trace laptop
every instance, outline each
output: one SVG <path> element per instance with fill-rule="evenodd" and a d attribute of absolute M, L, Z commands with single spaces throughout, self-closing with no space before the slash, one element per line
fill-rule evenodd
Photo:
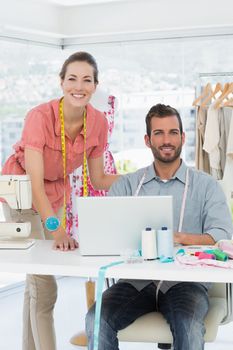
<path fill-rule="evenodd" d="M 141 249 L 141 231 L 147 227 L 150 227 L 156 230 L 164 226 L 170 229 L 173 229 L 173 217 L 172 196 L 147 196 L 129 197 L 122 196 L 118 197 L 77 197 L 77 207 L 79 227 L 78 234 L 80 253 L 84 256 L 118 256 L 123 254 L 128 251 Z"/>

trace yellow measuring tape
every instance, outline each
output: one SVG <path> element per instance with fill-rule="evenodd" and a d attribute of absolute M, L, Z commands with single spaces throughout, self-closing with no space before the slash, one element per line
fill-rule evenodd
<path fill-rule="evenodd" d="M 64 102 L 63 97 L 60 101 L 59 106 L 59 113 L 61 125 L 61 142 L 62 154 L 63 166 L 64 188 L 64 196 L 63 213 L 62 222 L 62 226 L 66 231 L 66 174 L 66 150 L 65 133 L 64 112 L 63 105 L 64 107 Z M 87 166 L 86 145 L 86 129 L 87 131 L 86 124 L 86 110 L 85 108 L 83 119 L 84 119 L 83 123 L 84 135 L 84 146 L 83 167 L 83 195 L 84 197 L 88 196 L 87 175 Z"/>

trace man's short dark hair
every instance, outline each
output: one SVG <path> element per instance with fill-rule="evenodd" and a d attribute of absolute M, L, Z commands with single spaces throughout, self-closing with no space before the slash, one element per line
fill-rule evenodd
<path fill-rule="evenodd" d="M 157 104 L 152 107 L 151 108 L 147 114 L 146 117 L 145 122 L 146 120 L 146 131 L 148 136 L 152 135 L 151 134 L 151 119 L 154 117 L 160 118 L 164 118 L 170 116 L 176 116 L 178 120 L 179 124 L 179 129 L 182 136 L 183 131 L 183 127 L 182 122 L 180 115 L 177 110 L 169 105 L 159 104 Z"/>

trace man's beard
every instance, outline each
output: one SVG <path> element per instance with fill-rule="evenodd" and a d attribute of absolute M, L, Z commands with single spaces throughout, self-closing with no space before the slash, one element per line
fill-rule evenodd
<path fill-rule="evenodd" d="M 154 159 L 164 163 L 171 163 L 175 161 L 175 160 L 179 158 L 182 150 L 182 143 L 176 148 L 169 144 L 165 144 L 159 147 L 171 147 L 176 150 L 173 156 L 162 156 L 158 148 L 155 147 L 151 145 L 151 149 L 154 156 Z"/>

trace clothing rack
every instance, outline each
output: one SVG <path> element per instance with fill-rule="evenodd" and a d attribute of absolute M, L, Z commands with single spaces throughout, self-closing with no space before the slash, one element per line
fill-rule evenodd
<path fill-rule="evenodd" d="M 232 129 L 230 126 L 233 120 L 232 107 L 232 98 L 229 98 L 226 102 L 226 97 L 231 97 L 233 90 L 233 72 L 230 71 L 226 72 L 206 72 L 199 73 L 199 81 L 197 87 L 200 91 L 197 95 L 196 101 L 201 97 L 200 104 L 202 107 L 206 107 L 205 112 L 203 111 L 199 114 L 197 110 L 197 116 L 196 155 L 196 164 L 197 168 L 211 174 L 217 180 L 224 180 L 222 184 L 227 200 L 229 207 L 231 203 L 230 192 L 233 188 L 231 182 L 232 165 L 231 161 L 231 157 L 227 157 L 227 151 L 228 137 L 232 140 L 232 134 L 228 133 Z M 218 147 L 220 158 L 219 164 L 216 164 L 209 155 L 214 153 L 215 148 Z M 219 123 L 212 124 L 212 116 L 215 118 L 221 115 L 217 113 L 220 107 L 224 108 L 227 107 L 226 111 L 224 111 L 219 119 Z M 208 103 L 210 103 L 213 102 L 214 108 L 208 110 Z M 223 93 L 222 89 L 226 86 L 226 90 Z M 213 96 L 216 96 L 215 101 L 214 100 Z M 206 124 L 202 121 L 206 120 Z M 208 140 L 205 145 L 206 138 Z M 211 137 L 211 134 L 216 136 Z M 197 118 L 201 115 L 200 119 Z M 207 116 L 209 118 L 209 124 Z M 228 128 L 226 133 L 226 127 Z M 229 167 L 229 161 L 231 165 Z M 206 78 L 205 80 L 201 78 Z"/>
<path fill-rule="evenodd" d="M 227 77 L 233 76 L 233 72 L 214 72 L 212 73 L 199 73 L 199 78 L 208 77 L 224 77 L 229 76 Z"/>
<path fill-rule="evenodd" d="M 199 80 L 199 81 L 196 88 L 196 95 L 197 97 L 201 93 L 204 86 L 203 85 L 202 78 L 219 78 L 217 79 L 212 79 L 215 81 L 207 81 L 211 83 L 211 84 L 215 84 L 218 82 L 222 83 L 231 82 L 233 81 L 233 72 L 229 71 L 230 72 L 202 72 L 198 74 Z M 222 78 L 224 78 L 224 81 L 221 79 Z M 220 77 L 220 81 L 219 80 Z M 226 79 L 227 78 L 229 79 Z"/>

